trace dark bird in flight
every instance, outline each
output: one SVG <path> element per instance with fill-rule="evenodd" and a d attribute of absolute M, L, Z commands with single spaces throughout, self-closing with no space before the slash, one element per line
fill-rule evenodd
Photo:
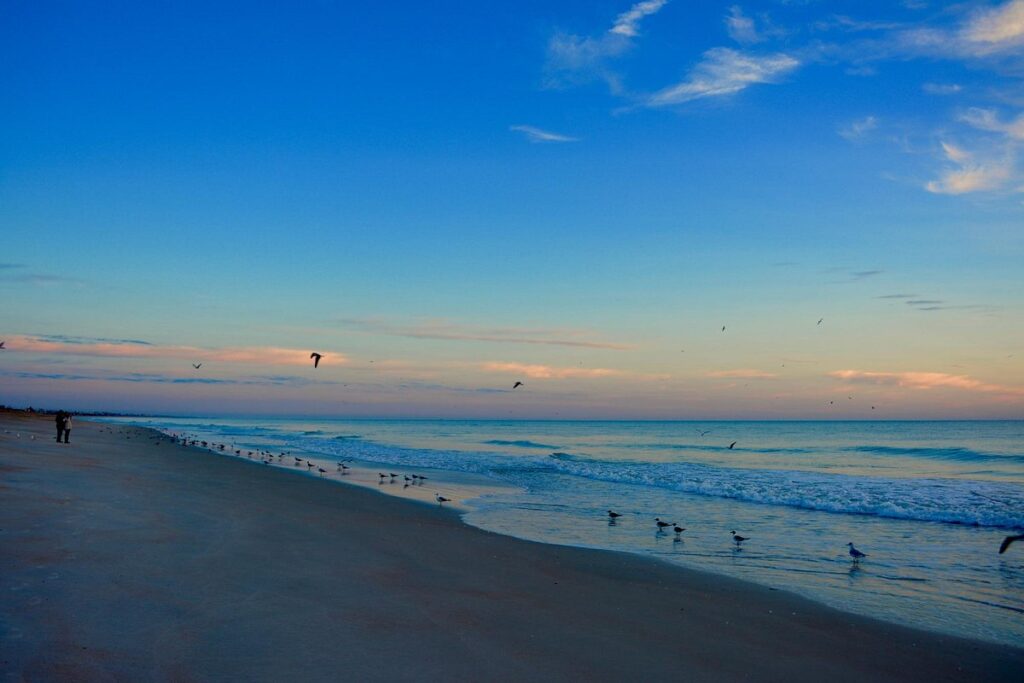
<path fill-rule="evenodd" d="M 999 549 L 999 554 L 1003 554 L 1009 547 L 1013 543 L 1018 540 L 1024 539 L 1024 535 L 1010 535 L 1005 538 L 1002 542 Z"/>
<path fill-rule="evenodd" d="M 738 546 L 743 542 L 750 539 L 748 537 L 744 537 L 736 534 L 735 530 L 731 531 L 732 537 L 737 546 Z"/>
<path fill-rule="evenodd" d="M 822 324 L 823 320 L 823 318 L 821 318 L 817 321 L 816 325 L 820 326 Z"/>
<path fill-rule="evenodd" d="M 200 364 L 192 364 L 193 368 L 195 369 L 199 369 L 202 365 L 202 363 L 198 363 Z"/>
<path fill-rule="evenodd" d="M 517 388 L 524 385 L 523 382 L 519 381 L 516 381 L 513 386 L 513 389 Z"/>
<path fill-rule="evenodd" d="M 5 341 L 0 341 L 0 350 L 5 349 Z"/>
<path fill-rule="evenodd" d="M 443 505 L 443 503 L 452 501 L 451 500 L 451 499 L 444 497 L 441 496 L 437 493 L 435 493 L 435 500 L 437 501 L 439 505 Z"/>
<path fill-rule="evenodd" d="M 862 552 L 855 548 L 852 542 L 847 543 L 849 550 L 849 554 L 853 559 L 855 563 L 868 555 Z"/>
<path fill-rule="evenodd" d="M 875 410 L 876 409 L 875 406 L 871 406 L 871 410 Z"/>
<path fill-rule="evenodd" d="M 731 443 L 728 448 L 731 450 L 733 449 L 737 442 L 735 441 Z"/>
<path fill-rule="evenodd" d="M 322 354 L 315 352 L 311 352 L 310 358 L 314 360 L 314 368 L 317 368 L 320 361 L 322 357 Z"/>
<path fill-rule="evenodd" d="M 610 510 L 608 510 L 608 517 L 612 519 L 615 519 L 622 516 L 621 514 Z"/>
<path fill-rule="evenodd" d="M 726 330 L 726 326 L 723 325 L 721 329 L 722 333 L 723 332 Z"/>
<path fill-rule="evenodd" d="M 699 429 L 695 431 L 697 431 L 700 437 L 703 437 L 711 432 L 711 430 L 699 430 Z"/>

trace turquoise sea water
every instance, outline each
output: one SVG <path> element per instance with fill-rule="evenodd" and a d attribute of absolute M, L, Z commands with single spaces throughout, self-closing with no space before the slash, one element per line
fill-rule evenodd
<path fill-rule="evenodd" d="M 927 629 L 1019 645 L 1024 643 L 1024 544 L 997 555 L 998 544 L 1007 533 L 1024 528 L 1024 422 L 646 422 L 136 418 L 127 421 L 226 445 L 225 453 L 256 451 L 287 452 L 310 458 L 332 479 L 376 487 L 392 494 L 432 500 L 435 490 L 458 501 L 469 524 L 530 540 L 629 551 L 790 590 L 840 608 Z M 687 528 L 680 536 L 655 531 L 655 516 Z M 847 554 L 847 541 L 869 555 L 856 565 Z M 405 475 L 428 475 L 428 483 L 405 486 Z M 273 458 L 271 465 L 295 470 L 293 458 Z M 738 548 L 730 541 L 732 529 L 751 539 Z M 343 460 L 354 468 L 345 477 L 337 472 L 336 463 Z M 607 509 L 624 514 L 615 524 L 608 524 Z M 380 480 L 378 471 L 400 475 Z"/>

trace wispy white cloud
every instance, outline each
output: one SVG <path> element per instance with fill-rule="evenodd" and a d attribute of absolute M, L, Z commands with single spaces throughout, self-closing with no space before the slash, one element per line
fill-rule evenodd
<path fill-rule="evenodd" d="M 642 19 L 656 13 L 666 4 L 668 0 L 647 0 L 635 4 L 628 10 L 618 16 L 610 29 L 599 36 L 580 36 L 572 33 L 558 32 L 548 42 L 545 69 L 545 86 L 554 88 L 604 79 L 613 93 L 620 94 L 622 89 L 619 75 L 610 67 L 610 62 L 629 51 L 639 34 L 639 26 Z"/>
<path fill-rule="evenodd" d="M 853 141 L 861 139 L 870 131 L 877 129 L 880 120 L 872 114 L 861 119 L 853 121 L 846 125 L 839 128 L 837 132 L 841 136 L 848 140 Z"/>
<path fill-rule="evenodd" d="M 1015 118 L 1004 122 L 994 110 L 972 107 L 961 116 L 961 120 L 971 126 L 980 130 L 1001 133 L 1014 140 L 1024 141 L 1024 112 Z"/>
<path fill-rule="evenodd" d="M 748 44 L 760 42 L 765 39 L 758 31 L 753 18 L 745 15 L 741 7 L 735 5 L 730 8 L 729 13 L 725 18 L 726 30 L 730 37 L 739 43 Z"/>
<path fill-rule="evenodd" d="M 972 48 L 976 54 L 987 54 L 1024 47 L 1024 0 L 1012 0 L 1001 5 L 976 12 L 959 33 L 963 41 Z"/>
<path fill-rule="evenodd" d="M 829 376 L 849 382 L 857 382 L 884 385 L 892 385 L 905 388 L 924 390 L 947 388 L 976 392 L 1024 395 L 1024 388 L 993 384 L 978 380 L 965 375 L 956 375 L 934 372 L 875 372 L 848 369 L 830 372 Z"/>
<path fill-rule="evenodd" d="M 627 11 L 619 15 L 609 32 L 615 34 L 630 37 L 635 37 L 638 33 L 639 22 L 645 17 L 657 13 L 663 6 L 667 4 L 668 0 L 646 0 L 635 4 Z"/>
<path fill-rule="evenodd" d="M 957 195 L 976 192 L 996 190 L 1004 186 L 1012 174 L 1012 164 L 1009 159 L 991 159 L 982 161 L 975 159 L 975 155 L 962 148 L 947 142 L 941 143 L 946 159 L 954 165 L 946 168 L 938 178 L 925 183 L 925 190 L 937 194 Z"/>
<path fill-rule="evenodd" d="M 922 85 L 922 89 L 925 93 L 933 95 L 945 96 L 957 94 L 963 90 L 962 86 L 960 84 L 952 83 L 935 83 L 929 82 Z"/>
<path fill-rule="evenodd" d="M 783 75 L 797 68 L 800 63 L 794 58 L 782 53 L 761 56 L 744 53 L 728 48 L 719 47 L 706 51 L 701 62 L 696 65 L 685 80 L 655 93 L 646 99 L 646 105 L 652 107 L 671 106 L 706 97 L 718 97 L 734 94 L 752 85 L 775 82 Z"/>
<path fill-rule="evenodd" d="M 525 138 L 531 142 L 538 143 L 565 142 L 575 142 L 579 138 L 572 137 L 538 128 L 530 125 L 519 124 L 510 126 L 510 130 L 521 133 Z"/>

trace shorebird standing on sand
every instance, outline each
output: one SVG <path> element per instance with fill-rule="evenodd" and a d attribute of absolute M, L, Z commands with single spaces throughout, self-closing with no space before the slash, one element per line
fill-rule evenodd
<path fill-rule="evenodd" d="M 451 502 L 451 499 L 441 496 L 437 493 L 435 491 L 435 500 L 438 502 L 439 506 L 446 502 Z"/>
<path fill-rule="evenodd" d="M 622 516 L 620 513 L 617 513 L 611 510 L 608 510 L 608 517 L 613 520 L 614 520 Z"/>
<path fill-rule="evenodd" d="M 847 544 L 849 548 L 849 555 L 853 558 L 853 562 L 857 563 L 863 558 L 867 556 L 866 554 L 862 552 L 855 548 L 851 541 Z"/>
<path fill-rule="evenodd" d="M 657 529 L 659 532 L 663 532 L 667 527 L 674 526 L 674 523 L 670 523 L 660 520 L 660 518 L 655 518 Z"/>
<path fill-rule="evenodd" d="M 735 530 L 731 531 L 733 540 L 738 548 L 741 543 L 749 539 L 748 537 L 744 537 L 736 534 Z"/>

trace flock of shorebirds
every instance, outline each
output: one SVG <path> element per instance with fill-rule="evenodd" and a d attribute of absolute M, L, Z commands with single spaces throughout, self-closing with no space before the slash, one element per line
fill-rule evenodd
<path fill-rule="evenodd" d="M 283 465 L 290 457 L 295 468 L 305 467 L 308 472 L 316 471 L 322 477 L 330 472 L 314 461 L 293 455 L 288 450 L 276 453 L 264 449 L 246 450 L 236 448 L 228 444 L 214 442 L 188 436 L 170 435 L 176 443 L 188 446 L 193 446 L 246 458 L 252 460 L 258 460 L 265 465 Z M 397 484 L 400 477 L 404 484 L 403 489 L 412 486 L 423 486 L 428 479 L 426 475 L 414 474 L 402 474 L 390 472 L 378 472 L 378 484 Z M 338 461 L 335 465 L 335 472 L 343 476 L 349 475 L 352 468 L 348 461 Z M 440 506 L 453 500 L 435 492 L 434 499 Z"/>
<path fill-rule="evenodd" d="M 674 534 L 674 542 L 682 542 L 682 534 L 687 529 L 674 522 L 667 522 L 656 516 L 654 520 L 657 534 L 664 534 L 671 529 Z M 860 551 L 850 541 L 848 545 L 848 552 L 855 565 L 868 555 Z M 734 530 L 730 530 L 730 534 L 737 550 L 741 549 L 743 543 L 751 538 L 740 535 Z M 609 509 L 607 513 L 609 526 L 616 526 L 619 519 L 623 517 L 623 513 L 619 513 Z M 1000 549 L 1000 553 L 1004 552 L 1013 537 L 1008 537 L 1007 541 L 1004 541 L 1004 547 Z M 1023 535 L 1015 538 L 1024 538 Z"/>

